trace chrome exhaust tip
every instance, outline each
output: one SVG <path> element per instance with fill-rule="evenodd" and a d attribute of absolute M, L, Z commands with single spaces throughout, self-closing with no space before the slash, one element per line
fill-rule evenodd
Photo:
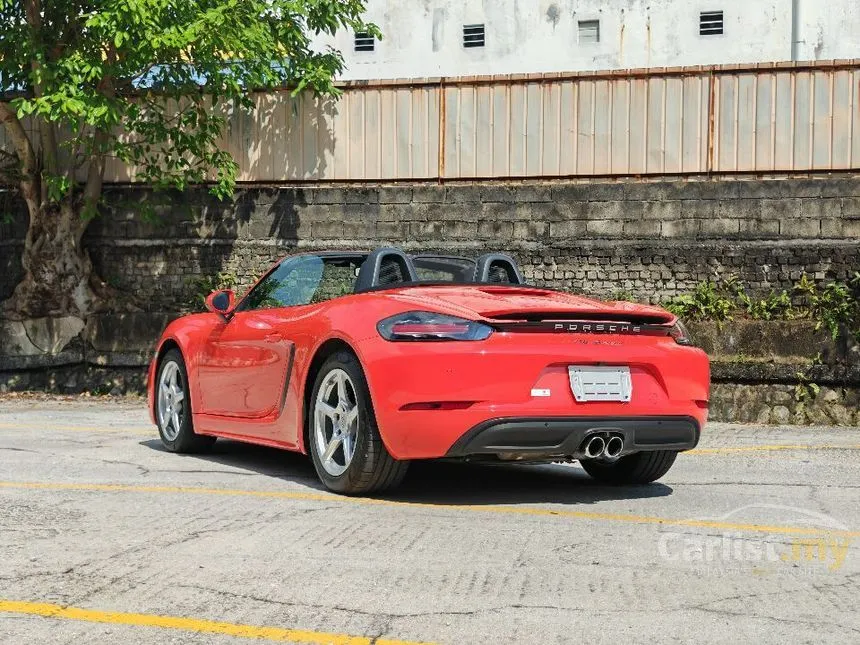
<path fill-rule="evenodd" d="M 612 459 L 617 458 L 622 452 L 624 443 L 622 438 L 618 436 L 613 436 L 605 443 L 604 457 Z"/>
<path fill-rule="evenodd" d="M 589 458 L 596 458 L 602 455 L 606 447 L 606 443 L 602 437 L 598 436 L 594 436 L 585 444 L 585 456 Z"/>

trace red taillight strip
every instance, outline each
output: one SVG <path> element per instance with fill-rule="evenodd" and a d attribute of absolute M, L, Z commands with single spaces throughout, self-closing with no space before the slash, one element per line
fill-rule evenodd
<path fill-rule="evenodd" d="M 404 322 L 394 324 L 391 328 L 392 334 L 399 335 L 419 335 L 442 334 L 452 334 L 469 332 L 469 324 L 453 323 L 418 323 Z"/>

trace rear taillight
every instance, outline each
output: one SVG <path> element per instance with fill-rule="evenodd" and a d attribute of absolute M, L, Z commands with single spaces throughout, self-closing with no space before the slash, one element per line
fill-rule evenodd
<path fill-rule="evenodd" d="M 670 330 L 669 335 L 674 339 L 677 344 L 691 346 L 693 342 L 689 333 L 685 326 L 679 321 L 677 321 Z"/>
<path fill-rule="evenodd" d="M 377 329 L 382 337 L 390 341 L 455 341 L 484 340 L 489 337 L 493 330 L 490 326 L 478 322 L 442 314 L 418 311 L 399 314 L 380 321 L 377 325 Z"/>

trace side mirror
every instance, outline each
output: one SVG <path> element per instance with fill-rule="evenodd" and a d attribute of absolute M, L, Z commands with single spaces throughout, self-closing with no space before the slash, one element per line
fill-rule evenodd
<path fill-rule="evenodd" d="M 220 314 L 226 318 L 233 310 L 235 306 L 235 296 L 233 290 L 219 290 L 211 293 L 205 300 L 206 309 L 211 312 Z"/>

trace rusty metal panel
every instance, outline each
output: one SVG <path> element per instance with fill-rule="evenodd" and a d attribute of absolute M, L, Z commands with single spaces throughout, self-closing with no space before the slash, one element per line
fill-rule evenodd
<path fill-rule="evenodd" d="M 832 111 L 831 167 L 835 169 L 846 169 L 851 167 L 851 133 L 852 107 L 852 72 L 848 70 L 841 70 L 834 73 L 832 94 L 833 98 Z"/>
<path fill-rule="evenodd" d="M 542 155 L 541 151 L 543 135 L 542 129 L 543 93 L 544 85 L 530 82 L 526 87 L 525 122 L 526 127 L 525 138 L 525 176 L 539 176 L 543 173 L 541 167 Z"/>
<path fill-rule="evenodd" d="M 850 91 L 851 93 L 850 103 L 851 119 L 850 134 L 851 142 L 851 159 L 849 164 L 851 168 L 857 168 L 860 164 L 860 70 L 854 69 L 851 73 Z"/>
<path fill-rule="evenodd" d="M 601 80 L 595 83 L 593 97 L 593 137 L 592 174 L 610 174 L 612 111 L 612 85 L 610 81 Z"/>
<path fill-rule="evenodd" d="M 811 168 L 812 154 L 812 119 L 814 83 L 814 76 L 808 72 L 800 72 L 795 75 L 793 103 L 794 107 L 793 148 L 793 156 L 792 169 Z"/>
<path fill-rule="evenodd" d="M 444 117 L 442 121 L 443 145 L 443 167 L 442 177 L 457 177 L 460 171 L 459 165 L 460 98 L 459 87 L 450 87 L 442 90 L 444 94 Z"/>
<path fill-rule="evenodd" d="M 754 120 L 752 133 L 754 149 L 753 169 L 761 171 L 766 171 L 774 168 L 775 107 L 776 77 L 772 74 L 763 74 L 754 77 L 755 89 L 754 102 L 755 100 Z"/>
<path fill-rule="evenodd" d="M 735 165 L 736 121 L 735 105 L 736 89 L 736 78 L 732 76 L 720 76 L 715 79 L 714 112 L 715 110 L 713 140 L 714 152 L 713 156 L 714 162 L 713 170 L 718 171 L 733 170 Z"/>
<path fill-rule="evenodd" d="M 560 83 L 559 99 L 559 175 L 576 175 L 577 114 L 577 84 L 570 82 Z"/>
<path fill-rule="evenodd" d="M 818 72 L 813 74 L 813 87 L 811 125 L 812 129 L 812 151 L 811 168 L 816 169 L 832 169 L 833 105 L 834 76 L 832 72 Z"/>
<path fill-rule="evenodd" d="M 396 106 L 397 95 L 396 91 L 388 91 L 379 93 L 379 142 L 380 158 L 379 163 L 380 177 L 395 178 L 399 175 L 397 165 L 400 151 L 398 143 L 398 133 L 405 128 L 398 122 Z"/>
<path fill-rule="evenodd" d="M 665 94 L 664 105 L 663 143 L 664 147 L 663 172 L 671 174 L 676 174 L 682 171 L 681 159 L 683 154 L 683 142 L 682 133 L 684 89 L 683 78 L 668 78 L 664 87 Z"/>
<path fill-rule="evenodd" d="M 286 91 L 255 95 L 254 115 L 223 105 L 228 124 L 221 144 L 239 163 L 239 181 L 341 181 L 526 177 L 671 175 L 716 172 L 773 172 L 857 169 L 860 164 L 860 66 L 846 63 L 795 67 L 723 68 L 540 77 L 423 80 L 347 87 L 338 99 L 291 95 Z M 134 180 L 135 170 L 111 159 L 106 170 L 106 181 Z M 7 134 L 0 130 L 0 147 L 10 149 Z"/>
<path fill-rule="evenodd" d="M 509 156 L 508 171 L 510 176 L 524 176 L 526 172 L 526 159 L 527 111 L 527 87 L 523 85 L 515 85 L 510 88 L 509 104 L 511 113 L 508 152 Z"/>
<path fill-rule="evenodd" d="M 646 172 L 657 174 L 664 172 L 665 148 L 665 120 L 666 78 L 649 78 L 647 85 L 646 118 Z"/>
<path fill-rule="evenodd" d="M 540 134 L 541 138 L 541 176 L 555 176 L 560 173 L 561 117 L 561 86 L 556 83 L 549 83 L 543 86 L 542 126 Z"/>
<path fill-rule="evenodd" d="M 753 74 L 743 74 L 735 77 L 736 95 L 736 136 L 734 162 L 733 170 L 740 171 L 750 171 L 756 169 L 756 130 L 758 101 L 757 84 L 758 76 Z"/>
<path fill-rule="evenodd" d="M 577 134 L 576 143 L 576 169 L 575 174 L 582 175 L 590 175 L 595 174 L 595 105 L 596 83 L 592 81 L 583 81 L 578 84 L 577 120 L 576 125 Z"/>
<path fill-rule="evenodd" d="M 773 109 L 775 122 L 774 127 L 774 159 L 772 169 L 792 170 L 794 166 L 794 130 L 795 110 L 793 97 L 794 93 L 795 78 L 793 74 L 781 74 L 775 76 L 774 104 Z"/>
<path fill-rule="evenodd" d="M 303 104 L 301 98 L 284 94 L 282 98 L 280 107 L 287 126 L 280 144 L 286 151 L 285 166 L 280 172 L 285 179 L 292 180 L 301 180 L 304 174 L 302 142 L 301 138 L 302 130 L 301 120 Z M 244 119 L 240 124 L 244 132 Z"/>
<path fill-rule="evenodd" d="M 491 141 L 492 149 L 492 176 L 510 176 L 510 143 L 511 121 L 510 98 L 510 85 L 491 86 L 492 116 L 491 120 L 492 126 L 492 137 Z"/>
<path fill-rule="evenodd" d="M 474 86 L 460 88 L 457 94 L 458 102 L 457 140 L 455 145 L 451 146 L 452 152 L 456 152 L 457 160 L 456 170 L 453 166 L 451 171 L 456 173 L 457 177 L 476 177 L 476 144 L 477 140 L 476 117 L 477 106 L 476 97 L 476 90 Z"/>
<path fill-rule="evenodd" d="M 629 98 L 630 102 L 629 118 L 630 130 L 628 147 L 629 151 L 629 166 L 628 171 L 633 174 L 645 173 L 647 168 L 648 98 L 648 79 L 631 79 Z"/>
<path fill-rule="evenodd" d="M 707 125 L 708 121 L 707 106 L 709 98 L 709 89 L 707 79 L 701 76 L 684 78 L 683 114 L 680 126 L 682 143 L 681 160 L 681 169 L 683 173 L 700 172 L 706 168 L 707 158 Z"/>
<path fill-rule="evenodd" d="M 380 138 L 381 134 L 380 113 L 380 90 L 369 90 L 364 93 L 364 134 L 363 169 L 364 179 L 381 179 L 381 169 Z"/>
<path fill-rule="evenodd" d="M 493 150 L 494 136 L 492 88 L 488 86 L 476 86 L 475 109 L 476 120 L 475 129 L 475 175 L 479 177 L 489 177 L 493 175 Z"/>
<path fill-rule="evenodd" d="M 610 135 L 608 151 L 609 159 L 609 172 L 613 174 L 629 174 L 630 130 L 630 104 L 629 81 L 623 79 L 612 83 L 611 88 L 612 92 L 610 107 Z"/>

